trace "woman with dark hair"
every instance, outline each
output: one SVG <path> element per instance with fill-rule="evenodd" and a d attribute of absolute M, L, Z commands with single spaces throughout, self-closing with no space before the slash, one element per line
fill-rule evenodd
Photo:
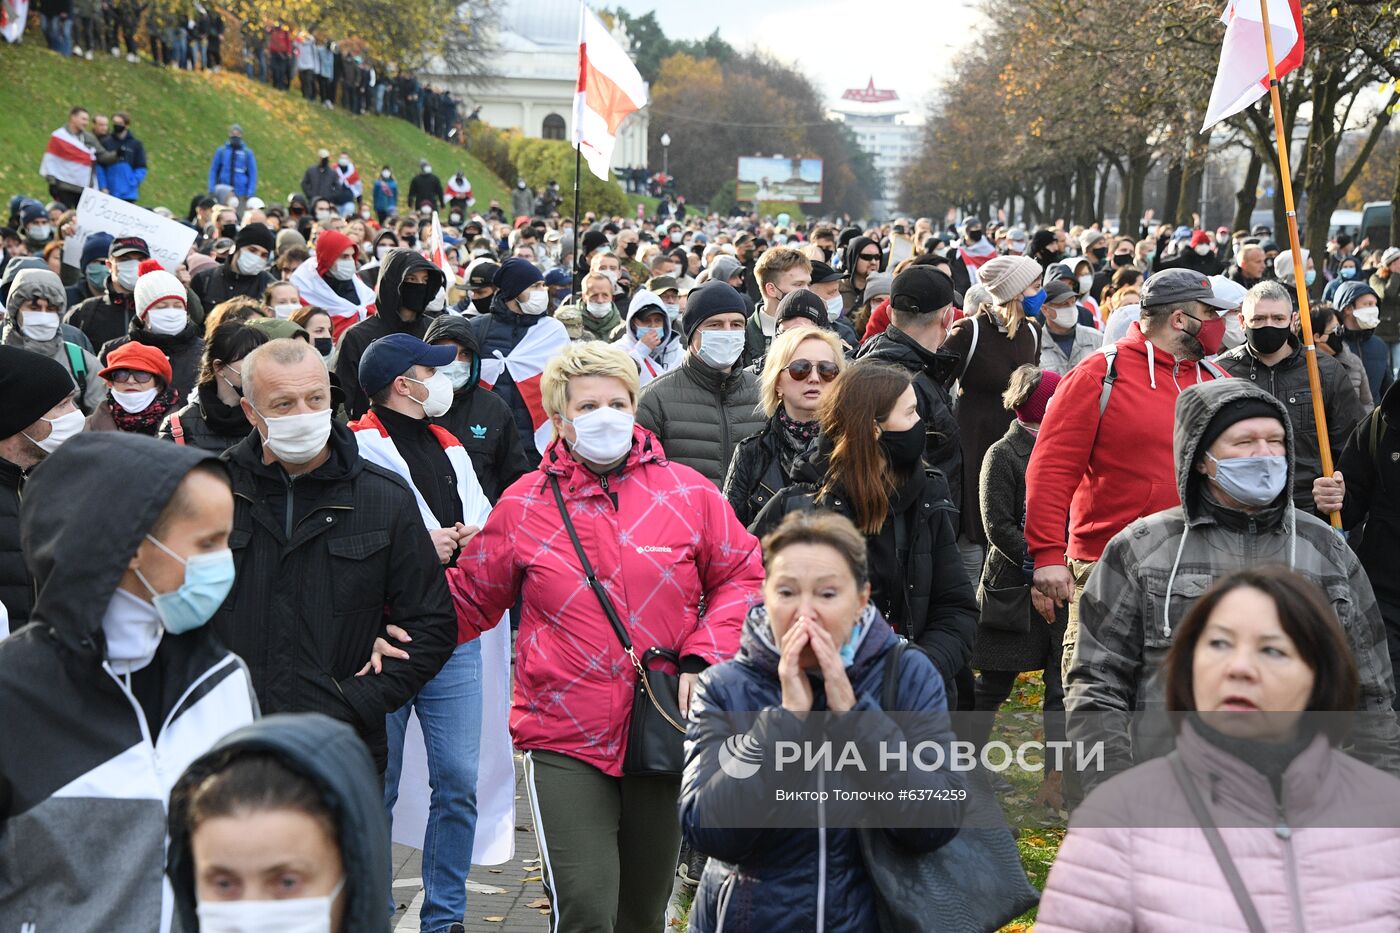
<path fill-rule="evenodd" d="M 1345 333 L 1341 314 L 1332 306 L 1326 303 L 1311 306 L 1311 321 L 1316 345 L 1319 351 L 1334 358 L 1346 371 L 1363 409 L 1368 411 L 1375 406 L 1364 364 L 1344 339 Z"/>
<path fill-rule="evenodd" d="M 897 632 L 923 648 L 935 663 L 955 700 L 954 678 L 971 655 L 978 611 L 972 587 L 959 558 L 946 482 L 937 471 L 927 470 L 922 459 L 926 434 L 909 374 L 902 368 L 862 361 L 847 368 L 828 388 L 817 412 L 821 435 L 814 449 L 793 467 L 794 482 L 765 505 L 749 529 L 760 537 L 775 528 L 788 512 L 826 509 L 848 517 L 865 537 L 872 569 L 872 601 Z"/>
<path fill-rule="evenodd" d="M 221 453 L 246 438 L 252 429 L 240 405 L 242 394 L 241 360 L 249 353 L 269 339 L 266 332 L 235 319 L 224 321 L 209 335 L 194 392 L 184 407 L 170 414 L 160 426 L 157 437 Z"/>
<path fill-rule="evenodd" d="M 1103 292 L 1099 312 L 1102 323 L 1100 327 L 1106 326 L 1109 318 L 1117 309 L 1126 305 L 1138 305 L 1143 274 L 1136 267 L 1128 266 L 1116 270 Z"/>
<path fill-rule="evenodd" d="M 289 320 L 303 328 L 324 360 L 329 360 L 334 349 L 333 322 L 329 313 L 325 309 L 314 306 L 304 306 L 291 314 Z"/>
<path fill-rule="evenodd" d="M 701 677 L 690 712 L 680 810 L 686 841 L 711 857 L 702 876 L 689 921 L 693 933 L 801 930 L 873 931 L 878 928 L 875 889 L 863 861 L 858 833 L 840 821 L 818 828 L 731 829 L 736 808 L 772 808 L 770 786 L 766 781 L 741 782 L 720 773 L 727 746 L 734 738 L 734 712 L 783 710 L 792 722 L 810 711 L 859 712 L 865 742 L 913 747 L 924 741 L 944 745 L 951 740 L 943 681 L 923 653 L 910 650 L 899 656 L 895 710 L 923 714 L 896 719 L 880 715 L 887 667 L 900 640 L 874 604 L 865 538 L 846 518 L 826 512 L 790 514 L 764 541 L 764 603 L 748 612 L 737 657 L 709 669 Z M 923 810 L 902 828 L 885 830 L 907 851 L 928 853 L 953 838 L 962 805 L 949 801 L 940 811 Z M 961 779 L 947 770 L 916 770 L 899 777 L 920 782 L 916 790 L 957 800 Z"/>
<path fill-rule="evenodd" d="M 1038 931 L 1076 931 L 1393 929 L 1400 903 L 1400 781 L 1339 751 L 1358 699 L 1358 672 L 1351 648 L 1325 594 L 1310 581 L 1279 566 L 1232 572 L 1199 598 L 1177 629 L 1163 669 L 1167 706 L 1176 734 L 1176 751 L 1110 779 L 1094 790 L 1077 811 L 1048 879 L 1037 917 Z"/>
<path fill-rule="evenodd" d="M 186 769 L 170 793 L 168 871 L 180 928 L 211 933 L 319 930 L 331 933 L 389 933 L 391 916 L 382 898 L 390 879 L 390 841 L 383 808 L 382 782 L 365 747 L 352 728 L 318 713 L 272 715 L 229 734 Z"/>

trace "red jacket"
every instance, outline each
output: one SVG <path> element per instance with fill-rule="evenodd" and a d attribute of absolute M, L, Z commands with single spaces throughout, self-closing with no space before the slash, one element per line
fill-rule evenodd
<path fill-rule="evenodd" d="M 763 574 L 759 545 L 740 523 L 716 486 L 691 468 L 669 462 L 654 435 L 637 426 L 631 456 L 620 474 L 609 475 L 607 488 L 556 439 L 547 449 L 539 469 L 522 477 L 505 491 L 485 525 L 446 574 L 458 616 L 459 640 L 466 642 L 498 623 L 520 593 L 523 597 L 510 725 L 516 747 L 564 753 L 620 777 L 636 674 L 589 586 L 559 514 L 548 479 L 558 475 L 568 510 L 587 555 L 629 632 L 639 657 L 655 645 L 713 664 L 735 656 L 747 609 L 761 601 Z"/>
<path fill-rule="evenodd" d="M 1173 451 L 1174 408 L 1181 389 L 1225 375 L 1214 364 L 1175 360 L 1173 356 L 1146 341 L 1135 322 L 1126 336 L 1116 342 L 1115 381 L 1102 417 L 1099 408 L 1108 359 L 1098 352 L 1078 364 L 1060 382 L 1042 423 L 1027 471 L 1026 542 L 1036 568 L 1062 564 L 1066 558 L 1098 560 L 1108 541 L 1133 520 L 1180 504 Z"/>

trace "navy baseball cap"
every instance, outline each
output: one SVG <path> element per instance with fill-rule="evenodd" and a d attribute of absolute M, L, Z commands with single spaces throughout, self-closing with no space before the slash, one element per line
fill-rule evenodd
<path fill-rule="evenodd" d="M 547 287 L 561 287 L 571 284 L 571 277 L 568 271 L 562 268 L 557 267 L 547 272 L 544 280 Z"/>
<path fill-rule="evenodd" d="M 450 364 L 456 359 L 457 351 L 454 346 L 434 346 L 406 333 L 395 333 L 376 339 L 366 349 L 359 364 L 358 375 L 362 391 L 368 396 L 374 396 L 415 365 L 423 365 L 436 368 Z"/>

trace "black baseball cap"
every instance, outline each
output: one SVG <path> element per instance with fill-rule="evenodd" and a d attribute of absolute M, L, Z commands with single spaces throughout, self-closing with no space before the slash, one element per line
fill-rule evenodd
<path fill-rule="evenodd" d="M 822 284 L 836 281 L 840 281 L 843 277 L 841 273 L 835 270 L 827 263 L 820 261 L 811 261 L 811 284 Z"/>
<path fill-rule="evenodd" d="M 358 375 L 361 388 L 367 396 L 372 396 L 380 392 L 396 378 L 409 370 L 412 366 L 420 364 L 435 368 L 448 365 L 456 359 L 457 347 L 431 345 L 407 333 L 394 333 L 373 341 L 364 352 L 358 367 Z"/>
<path fill-rule="evenodd" d="M 472 265 L 468 274 L 467 281 L 468 288 L 477 289 L 491 286 L 500 266 L 496 263 L 489 261 L 479 261 Z"/>
<path fill-rule="evenodd" d="M 1077 301 L 1078 295 L 1077 290 L 1069 284 L 1067 280 L 1057 279 L 1045 285 L 1046 297 L 1043 304 L 1048 305 L 1068 304 Z"/>
<path fill-rule="evenodd" d="M 125 236 L 114 238 L 109 248 L 108 253 L 109 258 L 115 258 L 132 253 L 137 253 L 148 258 L 150 257 L 150 249 L 145 239 L 135 236 Z"/>
<path fill-rule="evenodd" d="M 807 288 L 799 288 L 787 294 L 779 303 L 776 316 L 779 322 L 794 319 L 806 319 L 818 327 L 829 327 L 825 301 Z"/>
<path fill-rule="evenodd" d="M 911 265 L 895 277 L 890 292 L 890 308 L 909 313 L 932 313 L 941 311 L 954 303 L 954 290 L 952 280 L 940 270 L 928 265 Z"/>
<path fill-rule="evenodd" d="M 1145 308 L 1156 307 L 1186 301 L 1196 301 L 1219 310 L 1229 310 L 1234 306 L 1215 295 L 1208 277 L 1201 273 L 1180 268 L 1163 270 L 1150 276 L 1141 288 L 1140 305 Z"/>

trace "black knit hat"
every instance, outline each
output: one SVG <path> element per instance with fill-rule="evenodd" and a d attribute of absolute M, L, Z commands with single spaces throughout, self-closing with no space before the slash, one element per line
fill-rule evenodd
<path fill-rule="evenodd" d="M 264 247 L 270 255 L 276 248 L 276 238 L 271 228 L 260 222 L 251 222 L 238 230 L 235 239 L 235 248 L 242 248 L 249 245 Z"/>
<path fill-rule="evenodd" d="M 1215 414 L 1205 428 L 1195 452 L 1198 459 L 1202 457 L 1218 437 L 1233 424 L 1249 418 L 1266 417 L 1283 421 L 1276 404 L 1257 397 L 1243 397 L 1226 402 Z"/>
<path fill-rule="evenodd" d="M 38 353 L 9 346 L 0 346 L 0 439 L 8 438 L 21 432 L 74 392 L 76 388 L 75 382 L 64 366 L 51 358 Z"/>
<path fill-rule="evenodd" d="M 582 248 L 580 252 L 580 258 L 586 257 L 594 250 L 602 246 L 607 245 L 607 237 L 602 231 L 594 230 L 588 230 L 582 236 L 581 242 Z"/>
<path fill-rule="evenodd" d="M 691 337 L 708 318 L 725 313 L 746 313 L 747 309 L 744 297 L 735 289 L 726 282 L 710 281 L 690 291 L 687 300 L 687 307 L 682 319 L 682 328 L 685 340 L 689 343 Z"/>

